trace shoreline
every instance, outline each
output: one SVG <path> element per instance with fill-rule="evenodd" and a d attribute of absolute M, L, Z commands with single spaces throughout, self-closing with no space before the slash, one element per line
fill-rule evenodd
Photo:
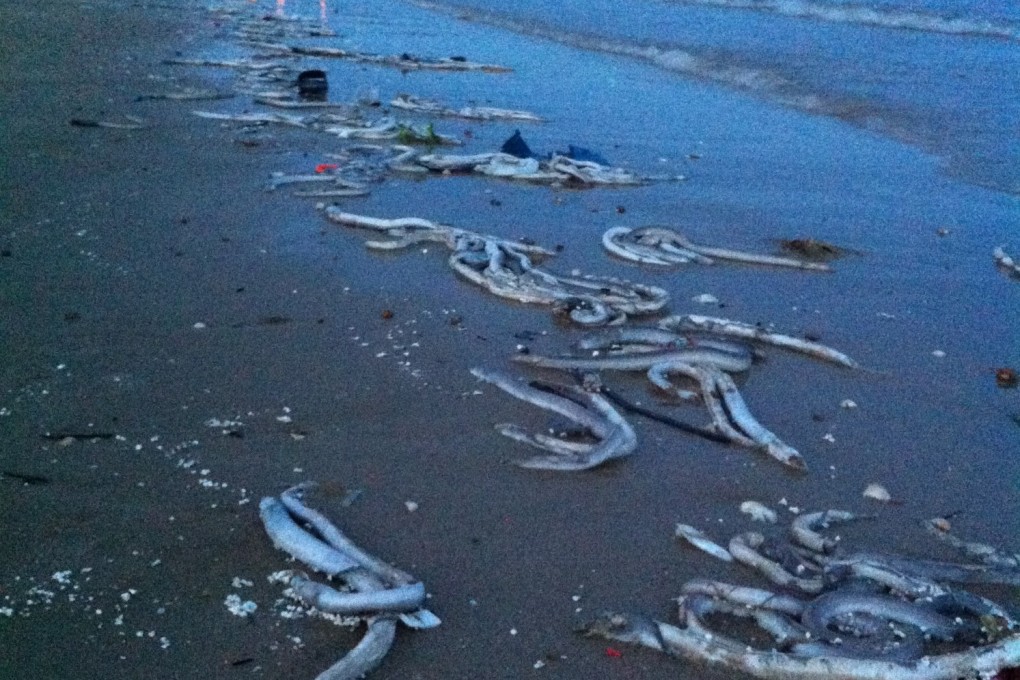
<path fill-rule="evenodd" d="M 48 479 L 27 485 L 0 478 L 6 556 L 0 567 L 0 645 L 14 652 L 0 662 L 0 675 L 139 677 L 312 677 L 339 657 L 361 635 L 317 620 L 281 618 L 280 589 L 265 577 L 292 564 L 271 546 L 257 519 L 258 498 L 309 478 L 329 485 L 315 503 L 363 548 L 423 579 L 443 626 L 427 632 L 404 631 L 374 678 L 518 677 L 545 672 L 559 678 L 722 678 L 727 676 L 628 647 L 621 658 L 607 658 L 604 645 L 571 634 L 577 612 L 610 607 L 674 618 L 670 602 L 683 580 L 708 576 L 754 584 L 754 576 L 675 544 L 671 527 L 681 520 L 727 535 L 750 524 L 737 508 L 748 497 L 775 507 L 862 509 L 881 515 L 875 526 L 848 528 L 847 540 L 929 556 L 947 555 L 916 527 L 917 520 L 964 507 L 960 530 L 974 539 L 1008 546 L 1018 526 L 1016 392 L 995 387 L 993 367 L 1018 361 L 1007 301 L 1017 285 L 997 273 L 974 225 L 1009 212 L 1007 201 L 935 176 L 931 160 L 886 141 L 699 86 L 673 83 L 640 65 L 525 41 L 447 19 L 423 25 L 420 14 L 354 6 L 337 42 L 383 53 L 455 54 L 516 67 L 507 75 L 408 73 L 328 61 L 333 98 L 347 101 L 362 87 L 378 87 L 384 102 L 402 90 L 461 106 L 469 101 L 537 111 L 551 122 L 520 128 L 533 149 L 586 146 L 637 172 L 685 171 L 687 183 L 565 192 L 463 177 L 390 178 L 344 208 L 378 217 L 417 216 L 564 249 L 549 266 L 609 274 L 670 288 L 672 313 L 709 311 L 689 299 L 708 291 L 726 303 L 720 315 L 815 335 L 882 373 L 861 375 L 775 352 L 740 386 L 759 419 L 805 452 L 811 473 L 793 476 L 761 455 L 702 441 L 637 418 L 638 452 L 590 474 L 535 473 L 509 464 L 529 453 L 491 430 L 496 421 L 551 426 L 545 415 L 473 380 L 472 366 L 506 369 L 519 343 L 541 353 L 561 352 L 580 335 L 539 307 L 508 304 L 455 278 L 438 247 L 395 254 L 368 253 L 364 233 L 328 224 L 311 201 L 264 190 L 270 171 L 308 171 L 344 145 L 296 130 L 244 132 L 190 115 L 191 108 L 252 109 L 250 102 L 134 102 L 155 85 L 230 86 L 227 74 L 161 64 L 168 55 L 232 51 L 228 27 L 197 7 L 126 8 L 104 3 L 61 12 L 45 5 L 19 9 L 3 34 L 25 36 L 2 78 L 24 96 L 2 103 L 10 159 L 0 178 L 11 205 L 0 220 L 8 360 L 3 371 L 4 469 Z M 688 223 L 691 240 L 769 253 L 775 238 L 809 235 L 860 251 L 825 276 L 730 266 L 654 271 L 610 260 L 598 240 L 608 226 L 673 223 Z M 517 126 L 436 121 L 438 131 L 473 132 L 463 151 L 491 150 Z M 69 118 L 109 119 L 140 114 L 145 130 L 75 128 Z M 612 376 L 614 389 L 666 411 L 638 378 Z M 875 506 L 859 496 L 869 482 L 885 483 L 906 506 Z M 229 593 L 259 604 L 254 617 L 237 619 L 223 605 Z M 46 439 L 44 434 L 109 432 L 110 438 Z M 67 37 L 87 28 L 97 37 L 72 46 Z M 577 68 L 573 79 L 555 82 L 565 63 Z M 697 407 L 677 409 L 679 417 L 701 418 Z M 362 492 L 348 508 L 340 503 L 352 489 Z M 861 406 L 852 412 L 838 407 L 848 397 Z M 953 214 L 945 239 L 933 233 Z M 604 97 L 584 99 L 595 81 Z M 893 231 L 917 221 L 931 229 Z"/>

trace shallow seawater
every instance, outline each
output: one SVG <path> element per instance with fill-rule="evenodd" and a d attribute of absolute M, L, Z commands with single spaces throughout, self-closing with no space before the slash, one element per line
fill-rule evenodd
<path fill-rule="evenodd" d="M 1020 17 L 1015 6 L 978 3 L 887 3 L 873 4 L 796 1 L 754 2 L 723 0 L 545 3 L 534 0 L 513 0 L 494 8 L 488 3 L 455 0 L 427 6 L 444 7 L 464 18 L 590 50 L 642 60 L 681 78 L 713 83 L 800 110 L 835 117 L 917 145 L 940 156 L 949 171 L 972 182 L 1015 194 L 1020 190 L 1018 118 L 1015 95 L 1020 69 Z"/>

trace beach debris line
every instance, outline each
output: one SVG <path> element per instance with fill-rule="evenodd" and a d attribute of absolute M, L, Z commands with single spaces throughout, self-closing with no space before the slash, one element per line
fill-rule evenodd
<path fill-rule="evenodd" d="M 627 456 L 637 448 L 637 438 L 633 429 L 608 400 L 598 394 L 573 385 L 558 385 L 547 383 L 525 383 L 501 373 L 481 368 L 475 368 L 470 371 L 477 378 L 498 387 L 512 396 L 569 419 L 583 429 L 594 441 L 571 439 L 540 433 L 530 434 L 519 426 L 511 424 L 496 424 L 496 430 L 505 436 L 546 451 L 550 454 L 527 459 L 517 463 L 520 467 L 545 470 L 574 471 L 591 469 L 611 460 Z"/>
<path fill-rule="evenodd" d="M 278 124 L 303 128 L 309 127 L 313 121 L 307 117 L 278 113 L 259 112 L 255 113 L 229 113 L 199 110 L 195 110 L 191 113 L 199 118 L 257 125 Z"/>
<path fill-rule="evenodd" d="M 384 234 L 389 239 L 368 241 L 366 247 L 383 250 L 400 249 L 423 243 L 440 243 L 453 251 L 447 262 L 462 277 L 497 296 L 524 303 L 549 305 L 556 312 L 580 325 L 596 326 L 622 322 L 630 315 L 651 314 L 660 311 L 670 299 L 665 289 L 605 276 L 587 275 L 579 273 L 555 274 L 536 265 L 532 258 L 555 255 L 553 251 L 537 246 L 529 245 L 450 226 L 415 217 L 385 219 L 348 213 L 333 205 L 325 209 L 327 219 L 342 225 L 370 229 Z"/>
<path fill-rule="evenodd" d="M 827 264 L 785 257 L 757 254 L 697 244 L 673 229 L 658 227 L 628 228 L 630 227 L 612 227 L 603 234 L 602 243 L 606 250 L 622 259 L 643 264 L 669 266 L 691 262 L 710 265 L 719 260 L 820 271 L 832 271 Z"/>
<path fill-rule="evenodd" d="M 447 174 L 475 174 L 539 184 L 576 187 L 615 186 L 639 186 L 655 181 L 676 181 L 685 179 L 681 176 L 643 176 L 629 170 L 582 158 L 572 157 L 563 153 L 554 153 L 545 158 L 533 157 L 500 151 L 486 153 L 463 155 L 430 153 L 420 155 L 413 159 L 415 163 L 431 171 Z"/>
<path fill-rule="evenodd" d="M 413 160 L 429 170 L 446 174 L 471 173 L 522 181 L 559 186 L 589 187 L 601 185 L 627 186 L 642 185 L 654 180 L 664 181 L 684 179 L 676 176 L 646 177 L 624 169 L 611 166 L 607 160 L 599 154 L 583 147 L 568 145 L 568 151 L 559 151 L 540 156 L 533 152 L 518 130 L 504 142 L 498 152 L 464 155 L 440 154 L 423 154 Z"/>
<path fill-rule="evenodd" d="M 355 544 L 321 513 L 305 505 L 302 495 L 315 484 L 306 483 L 290 488 L 278 497 L 264 497 L 260 503 L 260 517 L 267 533 L 275 546 L 314 570 L 343 581 L 350 591 L 342 591 L 312 580 L 298 571 L 286 572 L 285 579 L 290 594 L 308 605 L 326 613 L 364 616 L 368 627 L 362 641 L 336 663 L 318 676 L 322 680 L 354 680 L 370 672 L 379 665 L 393 644 L 398 620 L 411 628 L 422 629 L 438 626 L 441 622 L 432 612 L 422 607 L 426 597 L 425 586 L 409 574 L 367 553 Z"/>
<path fill-rule="evenodd" d="M 459 145 L 463 142 L 457 138 L 449 135 L 443 135 L 436 132 L 432 123 L 421 126 L 414 126 L 408 123 L 398 122 L 394 117 L 386 116 L 373 121 L 359 123 L 339 125 L 327 125 L 321 129 L 326 133 L 335 135 L 343 139 L 384 140 L 394 140 L 404 144 L 419 144 L 432 146 L 445 145 Z"/>
<path fill-rule="evenodd" d="M 271 38 L 337 37 L 337 33 L 324 24 L 321 18 L 302 17 L 293 15 L 264 14 L 257 17 L 247 17 L 238 19 L 234 36 L 243 40 L 263 40 Z"/>
<path fill-rule="evenodd" d="M 483 121 L 496 120 L 513 120 L 535 122 L 543 122 L 543 118 L 533 113 L 527 111 L 485 106 L 466 106 L 459 109 L 448 108 L 440 102 L 405 93 L 401 93 L 391 100 L 390 105 L 397 108 L 428 115 L 441 116 Z"/>
<path fill-rule="evenodd" d="M 796 519 L 787 540 L 751 532 L 735 535 L 727 551 L 693 527 L 678 524 L 677 536 L 695 539 L 722 560 L 734 559 L 798 595 L 705 579 L 691 580 L 681 587 L 677 625 L 639 614 L 602 611 L 576 628 L 584 636 L 646 646 L 679 658 L 767 680 L 953 680 L 961 678 L 990 678 L 1002 669 L 1020 665 L 1020 623 L 995 602 L 961 587 L 976 582 L 1014 584 L 1020 580 L 1020 567 L 1011 560 L 997 561 L 1005 553 L 980 543 L 950 543 L 981 564 L 959 564 L 876 553 L 843 553 L 839 542 L 820 533 L 830 525 L 865 518 L 846 511 L 832 510 L 805 514 Z M 736 626 L 721 633 L 726 621 L 749 621 L 769 642 L 762 646 L 761 637 Z"/>
<path fill-rule="evenodd" d="M 233 98 L 236 93 L 203 88 L 184 87 L 176 90 L 172 90 L 161 92 L 153 92 L 141 94 L 136 97 L 136 101 L 167 100 L 185 101 L 204 100 L 216 100 Z"/>
<path fill-rule="evenodd" d="M 267 52 L 292 55 L 346 59 L 361 63 L 393 67 L 406 71 L 419 70 L 468 71 L 490 73 L 505 73 L 514 70 L 505 66 L 494 64 L 472 62 L 461 56 L 453 56 L 440 58 L 422 57 L 405 53 L 398 55 L 381 55 L 365 52 L 328 47 L 299 45 L 265 42 L 252 42 L 248 45 Z"/>

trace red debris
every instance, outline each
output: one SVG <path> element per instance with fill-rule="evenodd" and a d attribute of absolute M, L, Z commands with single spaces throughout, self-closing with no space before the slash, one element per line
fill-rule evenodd
<path fill-rule="evenodd" d="M 1020 381 L 1016 370 L 1006 367 L 1001 368 L 997 368 L 995 372 L 997 385 L 1003 388 L 1012 388 L 1016 387 Z"/>
<path fill-rule="evenodd" d="M 315 166 L 315 173 L 322 174 L 330 170 L 334 170 L 338 168 L 338 165 L 334 163 L 322 163 Z"/>
<path fill-rule="evenodd" d="M 611 647 L 606 647 L 606 656 L 613 658 L 619 658 L 623 656 L 622 652 L 616 649 Z"/>

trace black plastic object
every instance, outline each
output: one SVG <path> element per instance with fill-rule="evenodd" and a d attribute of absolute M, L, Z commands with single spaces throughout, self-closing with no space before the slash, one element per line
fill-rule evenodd
<path fill-rule="evenodd" d="M 328 90 L 328 83 L 326 74 L 323 70 L 317 69 L 302 71 L 297 77 L 296 83 L 300 97 L 312 99 L 320 99 L 324 98 Z"/>

